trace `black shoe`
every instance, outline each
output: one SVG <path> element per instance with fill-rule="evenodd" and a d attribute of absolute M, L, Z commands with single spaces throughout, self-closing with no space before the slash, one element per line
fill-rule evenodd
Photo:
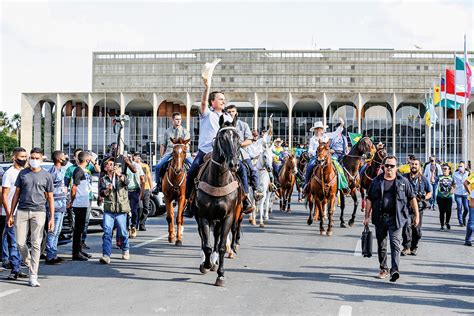
<path fill-rule="evenodd" d="M 19 278 L 27 278 L 29 277 L 28 274 L 25 273 L 20 271 L 20 273 L 19 271 L 17 275 L 18 277 Z"/>
<path fill-rule="evenodd" d="M 67 261 L 65 259 L 61 257 L 57 257 L 56 260 L 58 260 L 59 264 L 60 263 Z"/>
<path fill-rule="evenodd" d="M 192 208 L 190 203 L 188 203 L 186 207 L 185 213 L 183 215 L 184 217 L 189 218 L 193 218 L 194 216 Z"/>
<path fill-rule="evenodd" d="M 146 229 L 145 225 L 139 225 L 139 231 L 146 231 Z"/>
<path fill-rule="evenodd" d="M 450 224 L 446 223 L 446 226 L 447 230 L 450 230 L 451 228 Z"/>
<path fill-rule="evenodd" d="M 415 249 L 411 249 L 410 255 L 415 256 L 417 256 L 417 248 L 413 248 Z"/>
<path fill-rule="evenodd" d="M 47 258 L 46 254 L 42 253 L 40 256 L 40 259 L 47 259 Z"/>
<path fill-rule="evenodd" d="M 396 271 L 392 273 L 390 278 L 390 282 L 395 282 L 399 279 L 400 275 L 398 271 Z"/>
<path fill-rule="evenodd" d="M 79 254 L 73 254 L 72 259 L 74 261 L 88 261 L 88 258 L 83 255 L 82 253 L 77 253 Z"/>
<path fill-rule="evenodd" d="M 464 245 L 467 246 L 472 246 L 472 242 L 466 241 L 465 241 Z"/>
<path fill-rule="evenodd" d="M 55 259 L 47 260 L 46 259 L 45 264 L 48 265 L 57 265 L 63 262 L 63 260 L 58 258 L 53 258 Z"/>
<path fill-rule="evenodd" d="M 9 269 L 8 270 L 12 269 L 12 265 L 9 261 L 5 261 L 2 263 L 2 267 L 5 269 Z"/>
<path fill-rule="evenodd" d="M 92 258 L 92 255 L 83 251 L 81 251 L 81 254 L 85 257 L 89 259 Z"/>
<path fill-rule="evenodd" d="M 18 278 L 18 273 L 11 272 L 9 276 L 8 275 L 8 280 L 17 280 Z"/>
<path fill-rule="evenodd" d="M 84 242 L 82 242 L 81 245 L 82 248 L 85 249 L 90 249 L 90 247 Z"/>

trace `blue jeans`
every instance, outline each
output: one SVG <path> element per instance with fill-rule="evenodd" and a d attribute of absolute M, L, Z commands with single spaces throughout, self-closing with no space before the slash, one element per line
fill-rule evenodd
<path fill-rule="evenodd" d="M 249 169 L 250 173 L 248 176 L 250 176 L 251 179 L 254 186 L 255 187 L 253 187 L 255 191 L 257 190 L 258 182 L 258 177 L 257 172 L 254 165 L 252 164 L 251 159 L 246 159 L 243 161 L 246 166 L 248 166 L 248 171 Z M 244 169 L 247 170 L 247 168 Z"/>
<path fill-rule="evenodd" d="M 314 168 L 316 163 L 316 156 L 314 156 L 309 162 L 306 168 L 305 179 L 304 185 L 306 186 L 310 179 Z"/>
<path fill-rule="evenodd" d="M 140 197 L 140 189 L 135 190 L 137 191 L 129 191 L 128 196 L 131 209 L 131 227 L 138 228 L 139 222 L 139 215 L 138 213 Z"/>
<path fill-rule="evenodd" d="M 16 273 L 20 272 L 21 264 L 21 257 L 19 252 L 17 248 L 17 244 L 15 234 L 15 226 L 11 227 L 6 226 L 5 227 L 4 234 L 6 241 L 7 242 L 3 245 L 5 246 L 6 245 L 8 249 L 9 255 L 8 259 L 12 265 L 12 273 Z"/>
<path fill-rule="evenodd" d="M 248 176 L 247 171 L 242 161 L 239 161 L 239 167 L 237 171 L 237 175 L 240 177 L 244 191 L 247 195 L 249 193 Z"/>
<path fill-rule="evenodd" d="M 470 208 L 469 211 L 468 221 L 467 224 L 465 241 L 467 242 L 471 242 L 474 229 L 474 208 Z"/>
<path fill-rule="evenodd" d="M 57 250 L 58 240 L 62 227 L 63 220 L 65 212 L 55 212 L 54 215 L 54 229 L 52 232 L 48 232 L 46 239 L 46 247 L 45 251 L 46 251 L 47 260 L 51 260 L 57 258 Z M 47 222 L 49 222 L 49 218 L 50 216 L 48 211 L 47 216 Z"/>
<path fill-rule="evenodd" d="M 110 257 L 112 249 L 112 235 L 114 224 L 117 229 L 117 238 L 121 240 L 121 251 L 129 251 L 129 242 L 127 226 L 127 213 L 114 213 L 104 212 L 103 217 L 103 246 L 103 255 Z"/>
<path fill-rule="evenodd" d="M 194 185 L 194 180 L 196 177 L 199 171 L 199 167 L 202 165 L 205 154 L 205 153 L 200 150 L 199 150 L 189 170 L 188 171 L 186 181 L 186 199 L 189 199 Z"/>
<path fill-rule="evenodd" d="M 468 196 L 466 195 L 459 195 L 455 194 L 455 200 L 457 207 L 457 216 L 459 224 L 462 225 L 465 223 L 469 210 L 468 200 Z"/>
<path fill-rule="evenodd" d="M 437 202 L 436 198 L 437 196 L 437 191 L 438 183 L 437 181 L 433 184 L 432 182 L 432 191 L 433 193 L 431 198 L 430 199 L 430 205 L 432 205 L 432 207 L 435 207 Z"/>

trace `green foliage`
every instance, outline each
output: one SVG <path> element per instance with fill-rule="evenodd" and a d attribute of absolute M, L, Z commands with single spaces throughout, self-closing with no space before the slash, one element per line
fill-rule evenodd
<path fill-rule="evenodd" d="M 11 154 L 13 150 L 17 145 L 17 139 L 13 136 L 11 134 L 7 129 L 3 129 L 0 133 L 0 152 L 4 154 L 4 159 L 7 160 L 11 160 Z"/>

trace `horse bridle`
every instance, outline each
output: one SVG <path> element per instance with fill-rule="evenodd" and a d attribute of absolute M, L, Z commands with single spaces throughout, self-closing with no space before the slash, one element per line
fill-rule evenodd
<path fill-rule="evenodd" d="M 380 153 L 381 153 L 383 149 L 381 150 L 376 152 L 378 158 L 380 158 L 380 161 L 376 161 L 375 158 L 375 156 L 371 161 L 371 163 L 374 163 L 378 165 L 375 175 L 376 174 L 378 173 L 380 169 L 382 164 L 383 164 L 383 158 Z M 371 182 L 373 179 L 367 173 L 368 168 L 369 170 L 369 167 L 364 170 L 364 176 L 366 176 Z"/>
<path fill-rule="evenodd" d="M 239 135 L 236 127 L 230 126 L 226 126 L 228 127 L 222 127 L 222 128 L 218 130 L 216 137 L 214 139 L 217 144 L 219 143 L 220 135 L 223 132 L 221 131 L 230 130 L 232 131 L 240 137 L 240 135 Z M 218 165 L 220 167 L 225 169 L 224 163 L 220 163 L 211 158 L 211 162 L 214 164 Z M 223 171 L 226 172 L 227 170 Z M 239 146 L 240 148 L 240 145 Z"/>
<path fill-rule="evenodd" d="M 179 171 L 176 170 L 173 165 L 174 157 L 173 157 L 170 162 L 170 168 L 175 175 L 178 176 L 181 174 L 182 174 L 181 179 L 179 182 L 180 183 L 176 185 L 172 183 L 168 173 L 167 174 L 167 180 L 170 185 L 174 188 L 177 187 L 179 188 L 182 184 L 184 181 L 184 180 L 186 177 L 183 172 L 184 168 L 184 160 L 183 163 L 183 168 Z M 187 145 L 185 144 L 173 144 L 173 148 L 176 147 L 183 147 Z"/>

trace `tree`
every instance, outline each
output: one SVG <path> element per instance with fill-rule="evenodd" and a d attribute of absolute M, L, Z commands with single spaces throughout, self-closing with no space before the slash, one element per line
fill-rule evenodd
<path fill-rule="evenodd" d="M 11 136 L 10 132 L 6 129 L 4 127 L 4 129 L 0 131 L 0 152 L 2 152 L 5 159 L 10 160 L 11 160 L 11 155 L 13 150 L 17 145 L 17 140 L 16 138 Z"/>
<path fill-rule="evenodd" d="M 20 137 L 22 136 L 20 135 L 21 129 L 21 115 L 18 113 L 17 113 L 13 115 L 13 116 L 10 120 L 10 124 L 12 127 L 12 132 L 15 133 L 16 137 L 16 138 L 18 141 L 18 145 L 20 145 L 21 141 Z"/>

